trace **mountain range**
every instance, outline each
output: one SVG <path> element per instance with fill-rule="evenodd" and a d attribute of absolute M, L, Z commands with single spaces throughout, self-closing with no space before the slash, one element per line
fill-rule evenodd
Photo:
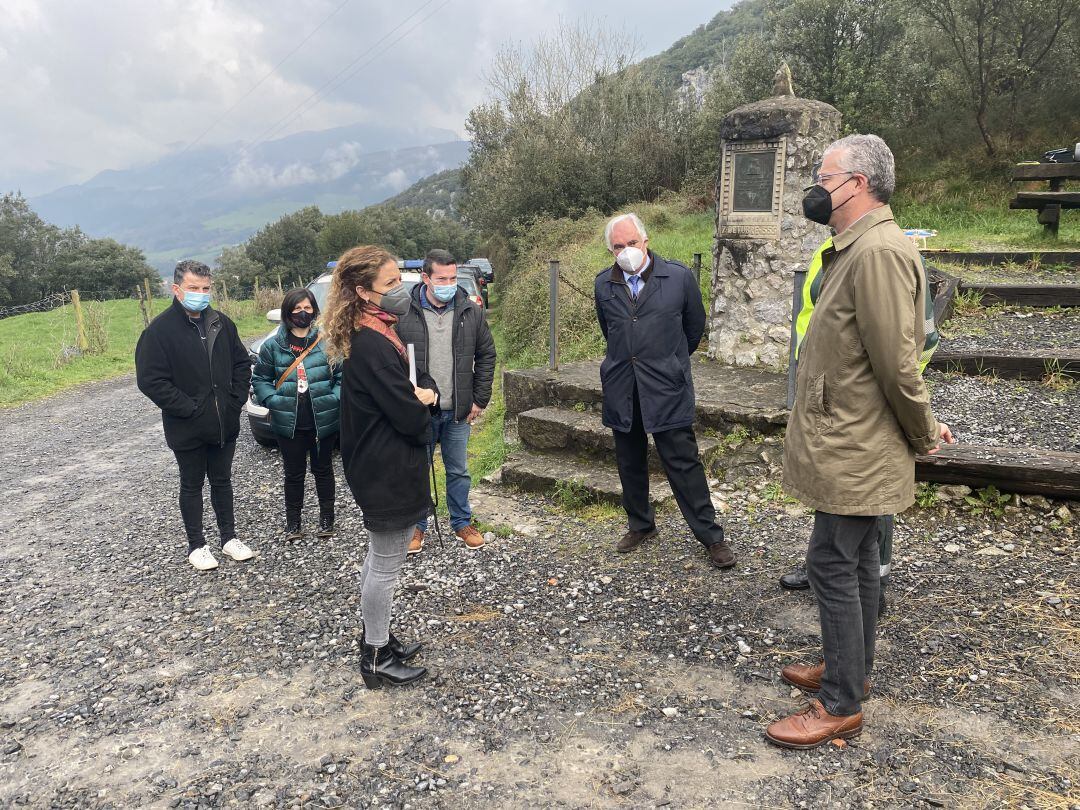
<path fill-rule="evenodd" d="M 224 246 L 240 243 L 265 224 L 301 207 L 316 204 L 326 213 L 362 208 L 395 195 L 421 178 L 462 165 L 468 155 L 468 144 L 451 131 L 432 128 L 413 129 L 362 124 L 314 132 L 304 132 L 251 147 L 240 144 L 200 147 L 176 152 L 142 166 L 102 172 L 84 183 L 65 187 L 31 199 L 31 205 L 46 220 L 61 226 L 78 225 L 91 236 L 108 236 L 143 249 L 152 265 L 167 271 L 179 258 L 197 258 L 210 263 Z"/>

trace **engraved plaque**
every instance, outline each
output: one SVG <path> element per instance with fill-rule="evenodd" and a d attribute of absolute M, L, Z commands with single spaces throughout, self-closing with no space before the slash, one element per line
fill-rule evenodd
<path fill-rule="evenodd" d="M 786 142 L 783 138 L 750 142 L 726 142 L 723 147 L 722 162 L 718 185 L 717 236 L 721 238 L 779 239 L 783 194 Z"/>
<path fill-rule="evenodd" d="M 773 173 L 776 149 L 758 152 L 734 153 L 732 208 L 732 212 L 771 212 L 773 205 Z"/>

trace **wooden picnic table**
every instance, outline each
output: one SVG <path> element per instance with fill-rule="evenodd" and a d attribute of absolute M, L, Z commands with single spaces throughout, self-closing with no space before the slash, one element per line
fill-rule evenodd
<path fill-rule="evenodd" d="M 1009 204 L 1010 209 L 1032 209 L 1038 211 L 1038 221 L 1050 233 L 1056 236 L 1058 231 L 1061 209 L 1080 209 L 1080 191 L 1065 191 L 1065 182 L 1071 180 L 1080 181 L 1080 162 L 1059 163 L 1019 164 L 1012 169 L 1012 182 L 1041 181 L 1049 181 L 1049 191 L 1018 191 Z"/>

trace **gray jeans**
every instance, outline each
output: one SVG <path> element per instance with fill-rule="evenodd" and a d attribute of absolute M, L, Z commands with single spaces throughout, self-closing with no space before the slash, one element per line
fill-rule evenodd
<path fill-rule="evenodd" d="M 807 574 L 818 602 L 825 667 L 819 698 L 829 714 L 845 716 L 859 712 L 864 682 L 873 666 L 879 594 L 879 517 L 849 516 L 817 512 L 807 554 Z"/>
<path fill-rule="evenodd" d="M 364 625 L 366 643 L 376 647 L 385 646 L 388 642 L 393 598 L 400 573 L 406 558 L 408 543 L 415 527 L 412 523 L 398 530 L 383 532 L 368 531 L 369 545 L 361 576 L 361 612 Z"/>

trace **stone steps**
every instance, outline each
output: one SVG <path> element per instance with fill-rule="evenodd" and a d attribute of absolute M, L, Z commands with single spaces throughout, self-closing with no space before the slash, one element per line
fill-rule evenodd
<path fill-rule="evenodd" d="M 621 504 L 621 484 L 614 464 L 606 465 L 561 455 L 522 452 L 515 454 L 505 462 L 501 469 L 501 484 L 527 491 L 551 494 L 558 498 L 561 492 L 566 492 L 572 497 L 580 497 L 617 505 Z M 663 477 L 652 476 L 650 484 L 650 502 L 658 505 L 674 499 L 668 482 Z"/>
<path fill-rule="evenodd" d="M 783 430 L 788 416 L 786 407 L 787 381 L 785 374 L 760 369 L 728 367 L 695 357 L 692 364 L 696 399 L 696 421 L 699 428 L 709 428 L 725 433 L 740 425 L 760 434 L 772 434 Z M 556 372 L 541 368 L 511 370 L 504 373 L 504 392 L 508 419 L 513 422 L 523 412 L 547 406 L 599 410 L 602 396 L 599 372 L 600 361 L 585 361 L 565 365 Z"/>
<path fill-rule="evenodd" d="M 601 417 L 595 411 L 581 411 L 547 406 L 530 410 L 520 414 L 518 418 L 518 434 L 523 446 L 537 453 L 553 453 L 585 459 L 593 459 L 601 463 L 614 464 L 615 444 L 612 431 L 603 425 Z M 724 448 L 720 439 L 698 435 L 699 456 L 708 469 L 711 462 Z M 663 474 L 663 467 L 651 437 L 649 441 L 649 466 L 652 473 Z"/>

